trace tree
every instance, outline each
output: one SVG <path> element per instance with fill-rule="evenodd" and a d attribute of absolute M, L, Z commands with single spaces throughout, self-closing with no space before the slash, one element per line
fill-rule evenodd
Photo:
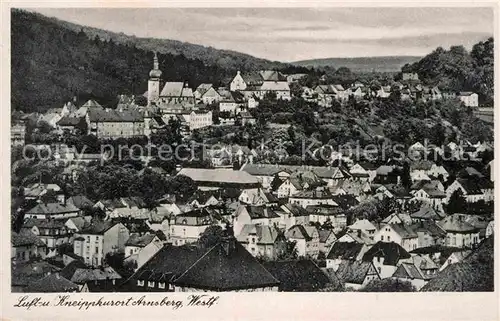
<path fill-rule="evenodd" d="M 468 206 L 468 205 L 464 196 L 463 195 L 462 190 L 458 189 L 454 192 L 453 192 L 447 205 L 446 206 L 446 213 L 448 214 L 461 213 L 467 210 Z"/>
<path fill-rule="evenodd" d="M 198 242 L 201 246 L 205 248 L 209 248 L 221 242 L 225 235 L 225 230 L 224 230 L 218 225 L 213 225 L 208 227 L 207 227 L 203 233 L 201 233 Z"/>
<path fill-rule="evenodd" d="M 197 189 L 197 186 L 194 181 L 190 178 L 186 176 L 182 175 L 176 175 L 175 177 L 171 178 L 168 182 L 169 193 L 176 195 L 177 199 L 180 201 L 185 201 L 189 199 L 194 193 Z"/>
<path fill-rule="evenodd" d="M 286 240 L 285 248 L 283 252 L 279 253 L 277 259 L 280 260 L 294 260 L 298 258 L 298 254 L 296 246 L 296 241 L 290 241 Z"/>
<path fill-rule="evenodd" d="M 359 290 L 361 292 L 416 292 L 416 288 L 408 281 L 403 281 L 396 279 L 387 278 L 387 279 L 378 280 L 374 280 L 367 284 L 364 288 Z"/>
<path fill-rule="evenodd" d="M 410 170 L 410 166 L 408 162 L 404 162 L 402 171 L 401 176 L 401 184 L 406 188 L 410 188 L 412 182 L 411 179 Z"/>

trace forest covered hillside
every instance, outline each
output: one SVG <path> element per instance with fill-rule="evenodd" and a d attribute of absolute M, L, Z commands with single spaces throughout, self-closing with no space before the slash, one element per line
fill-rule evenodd
<path fill-rule="evenodd" d="M 337 68 L 344 67 L 348 68 L 354 72 L 370 72 L 374 70 L 380 72 L 396 72 L 400 71 L 402 66 L 406 64 L 413 63 L 421 59 L 421 57 L 413 56 L 383 56 L 381 57 L 364 57 L 342 58 L 334 58 L 316 59 L 299 61 L 292 63 L 300 66 L 317 68 L 330 67 Z"/>
<path fill-rule="evenodd" d="M 78 96 L 80 102 L 92 97 L 106 105 L 115 106 L 117 94 L 143 94 L 147 89 L 148 74 L 152 67 L 153 50 L 141 48 L 140 41 L 135 43 L 118 41 L 110 37 L 101 38 L 95 29 L 84 28 L 79 30 L 73 25 L 35 13 L 14 9 L 11 13 L 11 53 L 12 109 L 28 112 L 43 111 L 55 107 L 60 107 L 74 96 Z M 190 86 L 194 87 L 203 82 L 210 82 L 216 85 L 226 85 L 234 75 L 238 69 L 252 68 L 256 69 L 281 66 L 292 72 L 296 70 L 283 64 L 274 65 L 250 56 L 234 53 L 229 64 L 220 63 L 207 64 L 205 53 L 191 51 L 190 55 L 165 53 L 169 50 L 160 50 L 158 55 L 164 81 L 188 81 Z M 150 49 L 159 50 L 158 46 Z M 215 48 L 210 55 L 215 55 Z"/>
<path fill-rule="evenodd" d="M 472 91 L 478 93 L 480 104 L 493 106 L 494 90 L 494 41 L 492 37 L 484 41 L 477 42 L 469 53 L 463 46 L 453 46 L 448 50 L 439 47 L 429 54 L 418 61 L 411 64 L 406 64 L 402 69 L 403 72 L 417 72 L 420 80 L 429 85 L 436 85 L 443 90 L 452 91 Z"/>

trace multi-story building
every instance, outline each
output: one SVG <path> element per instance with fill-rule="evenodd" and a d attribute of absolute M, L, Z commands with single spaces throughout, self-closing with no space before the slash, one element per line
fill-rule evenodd
<path fill-rule="evenodd" d="M 188 243 L 192 243 L 197 241 L 202 233 L 210 226 L 216 223 L 211 213 L 205 208 L 201 208 L 181 214 L 175 216 L 170 226 L 170 239 L 173 245 L 179 246 Z"/>
<path fill-rule="evenodd" d="M 116 223 L 109 221 L 103 222 L 95 222 L 82 230 L 74 240 L 74 253 L 84 258 L 84 262 L 94 267 L 101 266 L 104 264 L 104 260 L 107 254 L 110 253 L 124 252 L 126 242 L 129 238 L 129 230 L 121 223 Z"/>
<path fill-rule="evenodd" d="M 93 108 L 88 110 L 86 118 L 87 123 L 90 134 L 94 134 L 97 138 L 113 138 L 113 139 L 122 137 L 125 138 L 136 137 L 144 135 L 145 123 L 145 118 L 143 114 L 137 110 L 122 110 L 124 111 L 105 109 Z"/>
<path fill-rule="evenodd" d="M 72 233 L 65 224 L 65 220 L 57 220 L 51 219 L 47 220 L 29 219 L 25 223 L 20 231 L 29 231 L 36 235 L 42 242 L 46 245 L 44 254 L 49 257 L 57 254 L 57 247 L 61 245 L 69 242 L 72 235 Z"/>

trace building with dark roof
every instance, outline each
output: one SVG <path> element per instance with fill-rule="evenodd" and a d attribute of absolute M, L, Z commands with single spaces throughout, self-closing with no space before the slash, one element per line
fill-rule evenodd
<path fill-rule="evenodd" d="M 54 273 L 46 276 L 39 280 L 32 282 L 25 288 L 25 292 L 34 293 L 51 293 L 74 292 L 79 292 L 79 287 L 78 285 L 63 277 L 58 273 Z"/>
<path fill-rule="evenodd" d="M 286 239 L 283 233 L 275 226 L 251 224 L 245 224 L 237 237 L 238 242 L 244 246 L 253 256 L 273 260 L 277 259 L 286 249 Z"/>
<path fill-rule="evenodd" d="M 35 219 L 47 220 L 48 219 L 64 219 L 78 216 L 80 213 L 80 209 L 69 203 L 64 204 L 60 203 L 39 203 L 34 207 L 29 210 L 25 213 L 25 218 L 28 219 L 32 218 Z"/>
<path fill-rule="evenodd" d="M 380 276 L 372 262 L 357 261 L 347 260 L 342 260 L 336 271 L 337 278 L 339 278 L 346 288 L 349 288 L 357 290 L 361 289 L 369 283 L 374 280 L 379 280 Z"/>
<path fill-rule="evenodd" d="M 23 229 L 18 233 L 11 231 L 11 259 L 16 262 L 25 262 L 36 257 L 44 258 L 46 254 L 46 244 L 35 234 L 31 230 Z"/>
<path fill-rule="evenodd" d="M 87 226 L 78 233 L 73 245 L 74 253 L 82 257 L 83 257 L 85 263 L 94 267 L 103 266 L 105 257 L 109 253 L 123 252 L 125 248 L 125 244 L 129 237 L 129 230 L 121 223 L 109 221 L 96 221 Z"/>
<path fill-rule="evenodd" d="M 332 268 L 335 272 L 341 263 L 346 260 L 355 261 L 361 261 L 365 252 L 369 249 L 365 244 L 354 242 L 336 242 L 327 254 L 326 259 L 326 268 Z"/>
<path fill-rule="evenodd" d="M 280 282 L 255 259 L 245 248 L 233 238 L 224 240 L 209 248 L 191 245 L 175 246 L 167 245 L 163 248 L 131 276 L 123 285 L 123 291 L 144 292 L 167 292 L 172 291 L 181 292 L 212 291 L 218 292 L 229 291 L 277 291 Z"/>
<path fill-rule="evenodd" d="M 400 245 L 396 243 L 392 242 L 383 242 L 379 241 L 370 248 L 363 256 L 363 261 L 368 262 L 372 262 L 377 270 L 381 278 L 386 278 L 391 277 L 401 263 L 406 262 L 411 263 L 411 255 Z"/>
<path fill-rule="evenodd" d="M 283 261 L 269 261 L 263 263 L 264 268 L 267 270 L 280 282 L 279 287 L 279 291 L 284 292 L 313 292 L 318 291 L 330 285 L 332 281 L 329 276 L 318 267 L 313 261 L 302 259 L 303 260 Z"/>
<path fill-rule="evenodd" d="M 445 244 L 449 246 L 466 247 L 473 247 L 479 243 L 480 239 L 480 229 L 467 222 L 467 215 L 459 214 L 453 214 L 446 217 L 437 223 L 440 228 L 446 232 L 446 237 Z"/>
<path fill-rule="evenodd" d="M 89 132 L 99 138 L 118 138 L 122 137 L 127 138 L 132 137 L 136 137 L 144 135 L 145 123 L 145 118 L 143 114 L 137 110 L 116 110 L 93 108 L 89 108 L 87 114 L 86 119 Z"/>

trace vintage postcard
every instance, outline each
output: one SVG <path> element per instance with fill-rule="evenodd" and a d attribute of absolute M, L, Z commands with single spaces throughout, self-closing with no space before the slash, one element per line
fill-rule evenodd
<path fill-rule="evenodd" d="M 11 258 L 4 257 L 2 302 L 5 320 L 148 319 L 299 319 L 498 320 L 498 288 L 495 284 L 495 163 L 494 125 L 497 10 L 497 3 L 390 4 L 333 2 L 325 4 L 232 4 L 125 4 L 10 4 L 4 5 L 2 89 L 5 142 L 3 193 L 5 208 L 2 245 Z"/>

